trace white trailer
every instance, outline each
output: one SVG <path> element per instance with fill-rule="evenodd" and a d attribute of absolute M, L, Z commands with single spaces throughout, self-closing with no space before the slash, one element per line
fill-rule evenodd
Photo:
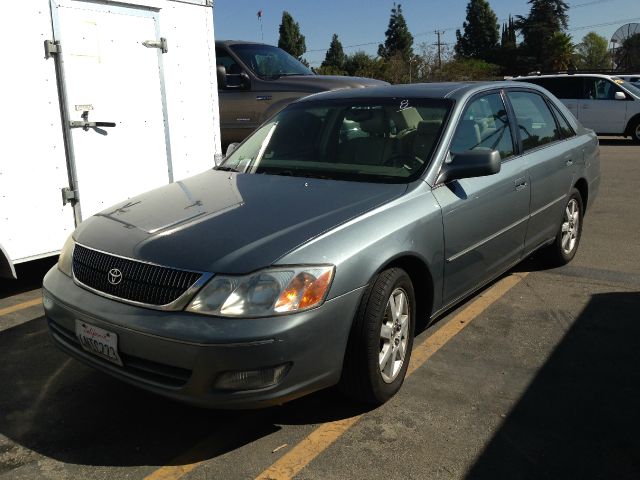
<path fill-rule="evenodd" d="M 138 0 L 132 1 L 31 0 L 7 2 L 0 17 L 0 43 L 3 47 L 3 62 L 0 71 L 0 271 L 0 277 L 15 277 L 14 264 L 57 254 L 65 239 L 80 221 L 117 202 L 163 184 L 172 182 L 214 166 L 214 159 L 221 154 L 212 0 Z"/>

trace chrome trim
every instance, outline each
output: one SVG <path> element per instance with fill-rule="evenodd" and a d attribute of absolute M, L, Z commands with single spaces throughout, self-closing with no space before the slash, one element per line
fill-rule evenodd
<path fill-rule="evenodd" d="M 552 201 L 540 208 L 535 211 L 529 215 L 529 219 L 536 215 L 540 213 L 546 209 L 563 200 L 568 196 L 565 194 L 560 197 Z"/>
<path fill-rule="evenodd" d="M 449 263 L 455 260 L 488 242 L 496 238 L 500 235 L 526 221 L 530 219 L 530 215 L 528 215 L 504 228 L 488 237 L 474 244 L 458 253 L 447 258 L 446 262 Z"/>
<path fill-rule="evenodd" d="M 127 260 L 165 268 L 187 272 L 201 274 L 200 278 L 187 289 L 182 295 L 172 302 L 164 305 L 157 305 L 134 301 L 112 295 L 93 288 L 83 283 L 76 278 L 73 268 L 73 257 L 72 260 L 72 270 L 73 280 L 75 284 L 91 292 L 109 299 L 136 306 L 163 311 L 179 311 L 184 309 L 195 295 L 214 275 L 213 273 L 172 267 L 151 262 L 115 254 L 86 246 L 75 241 L 75 245 L 78 245 L 89 250 Z"/>

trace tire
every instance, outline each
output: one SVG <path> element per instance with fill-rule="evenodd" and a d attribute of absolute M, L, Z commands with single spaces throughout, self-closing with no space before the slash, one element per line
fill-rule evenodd
<path fill-rule="evenodd" d="M 573 189 L 570 195 L 564 210 L 560 227 L 553 243 L 545 249 L 546 256 L 550 266 L 560 266 L 565 265 L 573 259 L 577 251 L 581 236 L 583 222 L 584 210 L 582 199 L 578 189 Z"/>
<path fill-rule="evenodd" d="M 357 401 L 371 405 L 379 405 L 390 399 L 400 388 L 404 380 L 410 359 L 414 336 L 416 309 L 415 297 L 412 283 L 406 272 L 399 268 L 390 268 L 379 274 L 365 292 L 352 326 L 346 352 L 342 375 L 339 387 L 345 395 Z M 396 314 L 390 310 L 393 304 L 397 304 Z"/>
<path fill-rule="evenodd" d="M 631 137 L 633 142 L 636 143 L 640 144 L 640 118 L 635 120 L 629 129 L 629 133 Z"/>

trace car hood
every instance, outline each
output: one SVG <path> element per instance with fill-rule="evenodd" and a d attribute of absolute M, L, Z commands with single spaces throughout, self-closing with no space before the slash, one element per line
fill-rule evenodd
<path fill-rule="evenodd" d="M 361 77 L 338 76 L 318 75 L 305 75 L 303 76 L 294 76 L 282 77 L 274 81 L 281 88 L 289 90 L 298 91 L 317 92 L 345 88 L 359 88 L 390 85 L 384 81 Z"/>
<path fill-rule="evenodd" d="M 178 268 L 219 273 L 247 273 L 272 264 L 282 256 L 311 239 L 347 221 L 400 196 L 407 190 L 405 184 L 378 184 L 253 174 L 241 174 L 212 170 L 182 181 L 173 183 L 130 199 L 100 213 L 81 223 L 74 235 L 77 242 L 86 246 L 114 254 Z"/>

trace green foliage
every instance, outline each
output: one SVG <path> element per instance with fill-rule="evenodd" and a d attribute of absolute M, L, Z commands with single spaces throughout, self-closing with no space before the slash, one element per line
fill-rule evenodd
<path fill-rule="evenodd" d="M 409 61 L 413 55 L 413 37 L 409 31 L 406 22 L 402 13 L 402 9 L 401 4 L 396 5 L 394 2 L 389 22 L 385 35 L 386 39 L 384 44 L 380 44 L 378 48 L 378 55 L 384 59 L 389 59 L 399 53 L 405 62 Z"/>
<path fill-rule="evenodd" d="M 550 40 L 554 37 L 554 33 L 559 33 L 566 29 L 568 24 L 568 17 L 567 13 L 569 6 L 564 0 L 528 0 L 531 7 L 527 17 L 517 16 L 516 26 L 521 32 L 523 36 L 523 42 L 520 51 L 527 69 L 546 70 L 552 69 L 554 64 L 563 63 L 564 59 L 557 59 L 553 57 L 554 52 L 562 51 L 555 45 L 561 41 L 559 36 L 555 40 L 556 44 L 551 44 Z"/>
<path fill-rule="evenodd" d="M 314 69 L 315 73 L 321 75 L 347 75 L 347 72 L 345 70 L 332 66 L 327 66 L 321 65 L 321 66 Z"/>
<path fill-rule="evenodd" d="M 581 43 L 576 46 L 576 55 L 577 67 L 580 69 L 606 69 L 611 68 L 611 56 L 608 50 L 608 44 L 607 39 L 599 35 L 595 32 L 588 32 L 583 38 Z"/>
<path fill-rule="evenodd" d="M 498 79 L 500 67 L 498 65 L 492 64 L 480 59 L 474 59 L 456 58 L 451 61 L 444 63 L 438 78 L 443 81 L 453 81 L 486 80 Z"/>
<path fill-rule="evenodd" d="M 344 69 L 350 76 L 358 76 L 381 79 L 384 79 L 384 62 L 380 59 L 376 59 L 370 56 L 363 51 L 359 51 L 346 57 L 344 65 Z"/>
<path fill-rule="evenodd" d="M 466 9 L 466 20 L 463 24 L 464 34 L 457 30 L 456 32 L 457 42 L 455 47 L 455 51 L 458 57 L 488 60 L 492 59 L 498 45 L 499 37 L 499 29 L 497 17 L 486 0 L 470 0 Z"/>
<path fill-rule="evenodd" d="M 287 11 L 283 11 L 281 23 L 279 29 L 279 36 L 278 47 L 284 50 L 300 60 L 302 60 L 302 56 L 306 51 L 305 37 L 301 34 L 299 25 Z"/>
<path fill-rule="evenodd" d="M 563 32 L 554 32 L 548 42 L 549 65 L 554 71 L 563 70 L 567 70 L 575 66 L 573 62 L 574 54 L 574 47 L 571 41 L 571 37 Z"/>
<path fill-rule="evenodd" d="M 321 66 L 324 67 L 331 67 L 340 70 L 343 68 L 345 61 L 345 55 L 342 44 L 338 39 L 337 33 L 333 35 L 329 50 L 327 52 L 324 60 Z"/>

